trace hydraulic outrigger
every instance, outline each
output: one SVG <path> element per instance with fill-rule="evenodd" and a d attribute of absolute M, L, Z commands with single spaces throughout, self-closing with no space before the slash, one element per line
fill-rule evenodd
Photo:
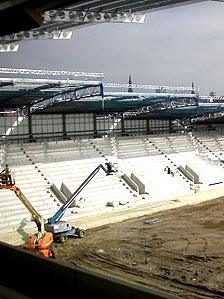
<path fill-rule="evenodd" d="M 0 176 L 1 182 L 0 189 L 8 189 L 14 192 L 24 205 L 29 211 L 38 228 L 38 232 L 30 237 L 28 244 L 27 249 L 34 252 L 37 252 L 47 257 L 54 257 L 53 251 L 49 249 L 50 246 L 54 241 L 59 242 L 65 242 L 68 236 L 77 236 L 81 238 L 85 236 L 85 231 L 79 228 L 75 227 L 64 221 L 60 221 L 65 212 L 71 205 L 75 199 L 78 195 L 95 176 L 99 171 L 101 169 L 103 169 L 107 175 L 111 174 L 117 171 L 113 171 L 111 163 L 107 163 L 107 169 L 101 164 L 96 167 L 91 173 L 83 182 L 72 195 L 56 213 L 50 218 L 49 218 L 47 223 L 45 223 L 43 218 L 34 208 L 30 203 L 26 197 L 22 192 L 19 187 L 16 186 L 12 174 L 9 181 L 9 176 L 4 174 Z"/>

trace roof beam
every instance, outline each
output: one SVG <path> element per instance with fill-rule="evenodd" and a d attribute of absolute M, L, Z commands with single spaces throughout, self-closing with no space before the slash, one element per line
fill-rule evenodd
<path fill-rule="evenodd" d="M 0 11 L 7 9 L 8 9 L 17 5 L 21 4 L 25 2 L 27 2 L 27 0 L 6 0 L 8 1 L 3 1 L 0 5 Z"/>

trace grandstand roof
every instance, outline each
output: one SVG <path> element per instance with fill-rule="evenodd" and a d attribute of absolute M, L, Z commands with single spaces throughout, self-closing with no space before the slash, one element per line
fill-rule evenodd
<path fill-rule="evenodd" d="M 44 113 L 81 112 L 111 112 L 126 111 L 140 108 L 152 104 L 170 101 L 190 101 L 197 102 L 197 90 L 193 90 L 188 87 L 175 87 L 147 85 L 136 85 L 135 88 L 150 88 L 150 92 L 126 92 L 122 91 L 116 92 L 105 92 L 102 81 L 103 73 L 92 73 L 68 71 L 42 70 L 21 69 L 9 68 L 0 68 L 0 72 L 4 76 L 0 78 L 0 109 L 12 109 L 32 107 L 31 112 L 38 111 L 45 109 Z M 124 85 L 122 84 L 114 85 L 116 88 Z M 109 88 L 112 88 L 113 84 L 109 83 Z M 20 77 L 16 77 L 19 73 Z M 40 78 L 40 75 L 45 77 Z M 101 81 L 98 81 L 100 77 Z M 159 88 L 160 92 L 157 92 Z M 73 79 L 69 78 L 76 77 Z"/>
<path fill-rule="evenodd" d="M 151 87 L 152 91 L 145 93 L 139 92 L 105 92 L 103 82 L 96 80 L 103 77 L 103 73 L 91 73 L 64 71 L 36 70 L 22 69 L 0 68 L 0 73 L 10 74 L 10 77 L 4 77 L 0 78 L 0 109 L 5 112 L 5 109 L 14 110 L 18 108 L 24 108 L 31 107 L 30 111 L 33 113 L 85 113 L 108 113 L 131 112 L 130 114 L 124 115 L 128 118 L 135 118 L 142 119 L 153 118 L 172 119 L 197 117 L 204 114 L 224 112 L 224 106 L 222 103 L 210 102 L 210 100 L 204 103 L 199 102 L 199 96 L 196 91 L 191 90 L 186 87 L 177 87 L 177 90 L 170 87 L 165 87 L 166 93 L 162 85 L 160 92 L 157 92 L 156 86 L 147 85 L 146 87 Z M 54 79 L 44 78 L 46 79 L 34 78 L 40 75 L 48 76 L 51 75 Z M 83 79 L 70 79 L 73 76 Z M 62 79 L 65 74 L 69 79 Z M 21 77 L 14 77 L 19 73 Z M 152 92 L 156 87 L 156 91 Z M 24 75 L 28 76 L 23 78 Z M 58 76 L 56 80 L 55 76 Z"/>
<path fill-rule="evenodd" d="M 198 94 L 186 93 L 155 93 L 109 92 L 103 92 L 103 85 L 102 81 L 92 80 L 46 79 L 12 78 L 0 78 L 0 110 L 31 107 L 31 112 L 44 113 L 80 113 L 84 112 L 99 113 L 111 113 L 133 111 L 138 113 L 126 116 L 127 118 L 148 119 L 146 118 L 166 119 L 189 118 L 207 114 L 224 112 L 224 106 L 220 103 L 202 103 L 197 106 L 198 102 Z M 180 107 L 169 108 L 171 102 L 177 104 L 180 102 Z M 149 107 L 153 110 L 144 112 L 140 110 Z M 160 103 L 163 106 L 157 108 Z M 165 107 L 164 103 L 167 103 L 167 107 Z"/>
<path fill-rule="evenodd" d="M 45 28 L 45 30 L 54 30 L 59 28 L 63 25 L 58 22 L 51 23 L 49 28 L 45 26 L 44 22 L 43 14 L 47 11 L 58 9 L 69 9 L 90 12 L 117 12 L 115 13 L 123 12 L 127 12 L 131 13 L 142 12 L 165 8 L 187 3 L 198 2 L 197 0 L 166 0 L 162 1 L 154 0 L 149 0 L 143 1 L 135 0 L 131 1 L 127 0 L 76 0 L 52 0 L 48 1 L 42 0 L 37 1 L 33 0 L 3 0 L 0 4 L 0 36 L 7 35 L 18 32 L 31 30 L 35 28 Z M 82 25 L 81 22 L 75 24 L 71 22 L 64 27 L 70 28 Z"/>
<path fill-rule="evenodd" d="M 75 98 L 83 98 L 88 97 L 94 95 L 101 95 L 101 82 L 96 81 L 74 80 L 64 80 L 46 79 L 4 78 L 0 78 L 0 108 L 20 108 L 26 106 L 30 106 L 37 102 L 42 102 L 48 100 L 53 100 L 56 96 L 60 100 L 66 101 L 66 97 L 70 99 L 71 97 Z"/>

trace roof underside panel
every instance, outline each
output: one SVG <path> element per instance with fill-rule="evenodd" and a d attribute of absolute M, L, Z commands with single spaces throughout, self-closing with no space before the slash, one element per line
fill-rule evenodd
<path fill-rule="evenodd" d="M 18 32 L 31 30 L 37 28 L 43 28 L 44 24 L 44 20 L 42 14 L 47 11 L 57 9 L 67 9 L 100 12 L 129 12 L 133 13 L 140 12 L 149 12 L 153 10 L 157 10 L 184 4 L 199 2 L 200 0 L 150 0 L 131 0 L 133 1 L 125 0 L 86 0 L 82 1 L 66 0 L 54 0 L 50 1 L 40 0 L 39 1 L 33 0 L 14 0 L 10 1 L 6 0 L 1 2 L 0 7 L 0 36 L 3 36 Z M 58 24 L 56 21 L 55 24 L 51 25 L 51 30 L 57 29 Z M 76 26 L 74 24 L 71 28 Z"/>

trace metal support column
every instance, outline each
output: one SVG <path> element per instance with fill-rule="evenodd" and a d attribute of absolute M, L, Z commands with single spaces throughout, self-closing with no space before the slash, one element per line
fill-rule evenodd
<path fill-rule="evenodd" d="M 123 114 L 122 112 L 121 121 L 121 128 L 122 136 L 125 135 L 125 131 L 124 118 Z"/>
<path fill-rule="evenodd" d="M 169 133 L 172 133 L 173 131 L 172 120 L 169 120 Z"/>
<path fill-rule="evenodd" d="M 62 115 L 62 125 L 63 137 L 67 138 L 66 137 L 67 135 L 66 128 L 66 116 L 64 112 Z"/>
<path fill-rule="evenodd" d="M 147 119 L 146 122 L 146 134 L 149 135 L 150 134 L 150 130 L 149 119 Z"/>
<path fill-rule="evenodd" d="M 96 113 L 93 113 L 93 132 L 95 137 L 97 137 L 98 134 L 97 129 L 97 128 Z"/>

